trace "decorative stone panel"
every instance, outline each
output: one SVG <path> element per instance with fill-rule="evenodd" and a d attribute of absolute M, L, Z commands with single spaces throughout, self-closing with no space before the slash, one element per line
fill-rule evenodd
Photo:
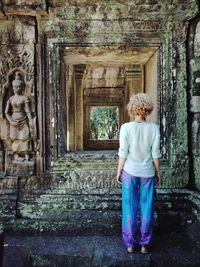
<path fill-rule="evenodd" d="M 37 130 L 36 83 L 36 79 L 35 75 L 36 71 L 35 64 L 35 19 L 28 17 L 23 16 L 19 17 L 14 15 L 11 20 L 1 20 L 1 24 L 0 29 L 2 33 L 0 39 L 0 117 L 0 132 L 2 157 L 1 170 L 6 175 L 12 175 L 16 176 L 23 175 L 33 175 L 36 170 L 36 160 L 38 137 Z M 11 102 L 15 99 L 12 82 L 16 79 L 22 83 L 23 83 L 23 92 L 19 99 L 27 99 L 26 108 L 21 108 L 22 115 L 25 109 L 31 121 L 27 119 L 27 126 L 21 126 L 26 122 L 24 121 L 19 128 L 15 128 L 16 135 L 18 131 L 18 135 L 14 141 L 10 135 L 10 125 L 6 113 L 11 114 L 8 116 L 14 116 L 14 111 Z M 15 141 L 15 149 L 20 149 L 20 151 L 24 150 L 26 148 L 19 148 L 19 142 L 23 143 L 27 142 L 28 146 L 27 150 L 26 163 L 22 157 L 18 158 L 20 160 L 14 161 L 14 156 L 13 147 Z M 29 131 L 29 138 L 20 142 L 22 130 L 23 131 Z M 27 110 L 28 106 L 30 107 L 30 111 Z M 12 100 L 8 106 L 8 102 L 12 99 Z M 25 127 L 24 130 L 20 127 Z M 15 154 L 20 152 L 18 151 L 16 151 Z"/>

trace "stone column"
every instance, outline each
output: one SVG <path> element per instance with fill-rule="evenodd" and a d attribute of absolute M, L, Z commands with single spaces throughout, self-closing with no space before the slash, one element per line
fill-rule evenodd
<path fill-rule="evenodd" d="M 194 21 L 190 28 L 190 32 L 188 48 L 189 60 L 189 74 L 188 79 L 189 87 L 190 115 L 190 142 L 191 158 L 192 156 L 191 162 L 192 166 L 191 167 L 191 184 L 200 190 L 200 55 L 200 21 Z"/>

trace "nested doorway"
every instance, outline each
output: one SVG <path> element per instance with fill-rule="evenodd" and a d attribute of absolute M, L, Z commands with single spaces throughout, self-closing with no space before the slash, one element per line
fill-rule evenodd
<path fill-rule="evenodd" d="M 158 59 L 158 48 L 144 48 L 137 53 L 133 50 L 129 51 L 114 50 L 111 52 L 102 49 L 80 48 L 62 50 L 63 62 L 61 67 L 62 84 L 65 101 L 65 110 L 66 114 L 64 124 L 66 124 L 65 130 L 66 150 L 71 151 L 82 150 L 117 149 L 119 145 L 119 131 L 121 124 L 129 120 L 126 108 L 130 95 L 135 93 L 148 91 L 154 100 L 157 107 L 157 75 L 158 69 L 157 65 Z M 151 119 L 156 122 L 157 116 L 156 107 Z"/>

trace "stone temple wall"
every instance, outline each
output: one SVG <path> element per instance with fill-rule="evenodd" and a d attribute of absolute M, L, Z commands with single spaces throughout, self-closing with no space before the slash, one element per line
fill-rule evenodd
<path fill-rule="evenodd" d="M 199 96 L 200 88 L 200 59 L 199 54 L 200 50 L 199 46 L 200 34 L 200 23 L 198 18 L 193 20 L 193 22 L 190 27 L 189 34 L 188 47 L 188 83 L 189 105 L 189 110 L 188 114 L 189 120 L 189 126 L 190 144 L 189 149 L 191 153 L 191 164 L 193 168 L 191 170 L 191 177 L 193 178 L 191 182 L 195 187 L 200 188 L 200 178 L 199 174 L 200 162 L 199 151 L 200 145 L 199 128 L 199 124 L 200 108 L 199 110 L 200 100 Z"/>
<path fill-rule="evenodd" d="M 66 97 L 65 82 L 68 56 L 87 57 L 91 55 L 111 53 L 115 51 L 118 56 L 124 56 L 135 55 L 137 59 L 151 49 L 158 51 L 158 75 L 157 97 L 158 117 L 161 131 L 162 175 L 160 188 L 183 188 L 190 184 L 200 189 L 198 143 L 199 135 L 199 105 L 198 101 L 199 67 L 199 17 L 198 2 L 194 0 L 178 1 L 157 0 L 105 1 L 82 1 L 78 0 L 64 1 L 29 1 L 7 0 L 1 1 L 0 12 L 0 168 L 1 178 L 0 189 L 2 201 L 1 211 L 4 218 L 29 217 L 33 213 L 39 216 L 41 205 L 47 213 L 53 204 L 58 203 L 58 210 L 62 211 L 99 208 L 113 210 L 115 201 L 119 199 L 120 189 L 114 179 L 117 163 L 116 152 L 100 153 L 67 153 L 66 140 L 67 133 L 66 116 Z M 14 83 L 20 85 L 20 94 L 16 96 L 14 90 Z M 77 81 L 81 80 L 83 70 L 79 68 L 76 73 Z M 187 103 L 191 100 L 191 106 Z"/>

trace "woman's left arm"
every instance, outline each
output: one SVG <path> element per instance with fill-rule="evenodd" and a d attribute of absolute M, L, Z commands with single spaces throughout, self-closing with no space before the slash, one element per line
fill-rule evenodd
<path fill-rule="evenodd" d="M 124 164 L 126 160 L 127 159 L 119 156 L 118 164 L 117 175 L 116 177 L 117 181 L 122 182 L 121 177 L 122 172 L 123 170 Z"/>
<path fill-rule="evenodd" d="M 156 173 L 156 177 L 157 183 L 159 183 L 160 177 L 160 160 L 159 158 L 161 157 L 160 148 L 160 134 L 158 126 L 156 126 L 156 133 L 154 139 L 154 141 L 152 147 L 152 154 L 153 162 L 155 167 Z"/>

